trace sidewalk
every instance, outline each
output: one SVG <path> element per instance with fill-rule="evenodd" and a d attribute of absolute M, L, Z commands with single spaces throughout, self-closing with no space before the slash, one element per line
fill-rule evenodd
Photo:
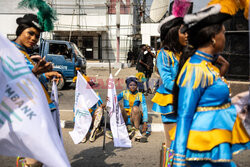
<path fill-rule="evenodd" d="M 98 60 L 87 60 L 87 69 L 92 67 L 96 68 L 95 67 L 99 68 L 101 67 L 105 68 L 109 68 L 109 62 L 101 62 Z M 122 68 L 129 68 L 127 67 L 131 65 L 123 62 L 116 63 L 118 62 L 111 62 L 110 65 L 111 63 L 111 68 L 119 68 L 117 69 Z"/>

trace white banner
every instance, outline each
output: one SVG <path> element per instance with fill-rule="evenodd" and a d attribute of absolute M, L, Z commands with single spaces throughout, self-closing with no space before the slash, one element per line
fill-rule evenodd
<path fill-rule="evenodd" d="M 116 147 L 131 147 L 131 141 L 129 138 L 128 132 L 126 126 L 126 125 L 122 116 L 118 101 L 117 102 L 117 97 L 115 85 L 112 75 L 113 74 L 110 74 L 108 86 L 108 96 L 109 102 L 108 100 L 107 105 L 110 117 L 110 124 L 113 137 L 114 145 Z"/>
<path fill-rule="evenodd" d="M 46 166 L 55 167 L 69 167 L 70 165 L 62 143 L 55 125 L 43 90 L 40 83 L 28 67 L 24 59 L 24 55 L 6 38 L 0 34 L 0 69 L 1 83 L 0 92 L 2 97 L 0 107 L 0 154 L 7 156 L 20 156 L 33 158 L 41 162 Z"/>
<path fill-rule="evenodd" d="M 52 116 L 56 126 L 62 142 L 63 144 L 63 138 L 61 129 L 60 120 L 59 104 L 58 96 L 58 92 L 57 85 L 55 80 L 53 80 L 52 84 L 51 99 L 55 105 L 56 106 L 56 110 L 52 112 Z"/>
<path fill-rule="evenodd" d="M 69 133 L 74 143 L 77 144 L 81 142 L 86 135 L 91 125 L 92 119 L 89 109 L 93 106 L 98 102 L 99 98 L 84 78 L 78 70 L 77 77 L 76 87 L 75 94 L 75 103 L 74 107 L 75 113 L 75 121 L 74 130 L 70 132 Z"/>

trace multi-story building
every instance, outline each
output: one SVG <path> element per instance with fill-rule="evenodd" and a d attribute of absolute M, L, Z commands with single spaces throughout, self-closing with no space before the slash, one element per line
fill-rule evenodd
<path fill-rule="evenodd" d="M 116 12 L 116 8 L 118 0 L 46 0 L 46 2 L 52 6 L 57 13 L 58 20 L 55 23 L 54 31 L 47 33 L 43 33 L 41 37 L 48 39 L 65 40 L 75 42 L 87 59 L 91 59 L 105 61 L 109 59 L 113 62 L 115 61 L 124 62 L 127 57 L 127 52 L 134 45 L 136 41 L 140 40 L 138 35 L 140 30 L 139 21 L 140 20 L 139 16 L 140 0 L 120 0 L 120 12 Z M 38 12 L 26 9 L 18 9 L 18 0 L 0 0 L 0 20 L 1 24 L 0 28 L 0 32 L 11 39 L 15 38 L 15 31 L 17 27 L 16 18 L 23 16 L 26 13 L 34 13 Z M 118 23 L 119 27 L 119 40 L 117 40 L 117 35 Z M 119 53 L 116 51 L 119 45 Z M 120 13 L 120 17 L 118 17 L 118 13 Z"/>

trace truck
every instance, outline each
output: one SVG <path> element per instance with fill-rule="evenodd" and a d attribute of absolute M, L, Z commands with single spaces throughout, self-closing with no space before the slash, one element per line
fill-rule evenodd
<path fill-rule="evenodd" d="M 67 41 L 57 40 L 49 40 L 41 39 L 40 44 L 39 50 L 39 54 L 42 58 L 45 57 L 46 62 L 52 62 L 53 66 L 53 71 L 56 71 L 62 75 L 62 80 L 60 80 L 57 86 L 59 90 L 63 88 L 63 87 L 72 83 L 73 82 L 73 78 L 77 75 L 77 71 L 79 71 L 83 74 L 86 74 L 86 59 L 84 55 L 82 54 L 78 48 L 75 43 Z"/>

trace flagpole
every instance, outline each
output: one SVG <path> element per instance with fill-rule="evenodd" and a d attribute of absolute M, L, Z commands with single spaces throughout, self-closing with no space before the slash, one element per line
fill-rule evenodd
<path fill-rule="evenodd" d="M 106 132 L 107 116 L 107 111 L 108 110 L 104 109 L 104 132 L 103 145 L 103 150 L 105 150 L 105 146 Z M 111 66 L 110 59 L 108 60 L 109 64 L 109 74 L 111 74 Z"/>
<path fill-rule="evenodd" d="M 104 132 L 103 145 L 103 149 L 105 152 L 105 144 L 106 132 L 106 128 L 107 116 L 107 112 L 105 108 L 104 111 Z"/>

